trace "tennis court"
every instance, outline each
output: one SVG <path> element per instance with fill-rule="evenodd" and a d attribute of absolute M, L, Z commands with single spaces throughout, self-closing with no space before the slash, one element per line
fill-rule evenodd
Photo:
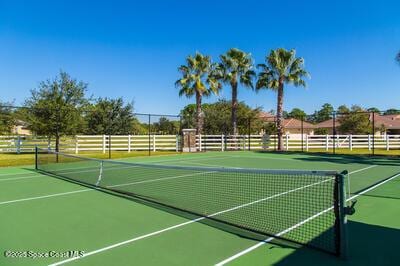
<path fill-rule="evenodd" d="M 10 256 L 21 255 L 29 258 L 0 257 L 0 265 L 217 265 L 291 265 L 300 263 L 319 265 L 389 265 L 400 259 L 397 249 L 397 242 L 400 237 L 400 176 L 400 162 L 398 158 L 295 153 L 236 152 L 232 151 L 159 156 L 124 159 L 117 162 L 83 159 L 79 157 L 50 154 L 39 156 L 38 164 L 39 172 L 32 166 L 0 169 L 1 250 Z M 348 258 L 344 260 L 335 255 L 337 238 L 334 200 L 336 174 L 348 170 L 344 180 L 345 193 L 348 200 L 357 199 L 356 213 L 348 218 L 347 226 L 348 244 Z"/>

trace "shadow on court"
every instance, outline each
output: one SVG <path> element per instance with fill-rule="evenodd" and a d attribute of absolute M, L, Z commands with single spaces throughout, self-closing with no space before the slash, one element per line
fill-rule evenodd
<path fill-rule="evenodd" d="M 315 152 L 312 153 L 293 151 L 278 152 L 272 151 L 254 151 L 257 153 L 263 153 L 278 154 L 282 156 L 288 156 L 299 155 L 299 157 L 291 157 L 291 159 L 296 160 L 311 162 L 327 162 L 343 164 L 372 164 L 376 165 L 389 166 L 400 166 L 400 156 L 381 156 L 377 155 L 373 156 L 369 155 L 356 155 L 334 154 L 321 153 Z"/>
<path fill-rule="evenodd" d="M 328 255 L 321 252 L 317 252 L 308 248 L 303 247 L 295 250 L 295 251 L 274 265 L 358 265 L 362 266 L 369 265 L 394 265 L 400 261 L 400 253 L 398 247 L 398 242 L 400 238 L 400 230 L 398 229 L 384 227 L 375 225 L 371 225 L 359 222 L 349 221 L 348 223 L 349 239 L 349 255 L 347 260 L 342 260 Z M 282 248 L 280 247 L 272 247 L 275 248 Z"/>

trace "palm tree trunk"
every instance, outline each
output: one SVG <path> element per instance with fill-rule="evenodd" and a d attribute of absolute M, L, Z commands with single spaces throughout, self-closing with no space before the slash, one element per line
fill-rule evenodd
<path fill-rule="evenodd" d="M 283 80 L 282 82 L 280 79 L 279 84 L 277 99 L 277 122 L 276 120 L 278 139 L 278 151 L 283 151 L 283 105 Z"/>
<path fill-rule="evenodd" d="M 197 90 L 196 92 L 196 134 L 201 134 L 203 129 L 203 122 L 202 105 L 202 96 Z"/>
<path fill-rule="evenodd" d="M 232 93 L 232 104 L 231 117 L 232 131 L 233 135 L 237 135 L 238 134 L 237 123 L 237 110 L 238 106 L 237 93 L 238 95 L 237 87 L 238 85 L 236 81 L 234 81 L 231 83 Z"/>

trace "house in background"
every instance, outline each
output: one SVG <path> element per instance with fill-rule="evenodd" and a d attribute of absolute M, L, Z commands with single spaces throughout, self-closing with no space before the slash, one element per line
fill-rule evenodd
<path fill-rule="evenodd" d="M 16 121 L 12 128 L 12 132 L 11 133 L 15 135 L 21 135 L 30 136 L 32 135 L 32 131 L 28 128 L 28 123 L 27 123 L 24 121 L 20 120 L 16 120 Z"/>
<path fill-rule="evenodd" d="M 400 115 L 381 115 L 375 113 L 374 120 L 376 130 L 375 133 L 377 135 L 381 135 L 390 134 L 395 135 L 400 134 Z M 315 125 L 315 128 L 322 129 L 326 129 L 327 133 L 333 135 L 333 119 L 329 119 Z M 337 130 L 336 134 L 342 134 L 338 129 L 340 126 L 340 119 L 335 119 L 335 126 Z M 372 124 L 373 118 L 371 113 L 369 118 L 371 126 L 371 133 L 372 131 Z"/>
<path fill-rule="evenodd" d="M 387 134 L 396 135 L 400 134 L 400 115 L 383 115 L 375 114 L 375 127 L 379 129 L 382 125 L 385 130 L 384 132 L 380 132 L 380 134 Z"/>
<path fill-rule="evenodd" d="M 303 134 L 306 135 L 314 135 L 315 125 L 314 125 L 310 123 L 293 118 L 287 118 L 283 120 L 284 135 L 290 135 L 292 140 L 293 139 L 301 139 L 302 127 L 303 125 Z M 262 121 L 269 123 L 276 123 L 276 116 L 270 113 L 266 112 L 260 112 L 259 117 Z"/>

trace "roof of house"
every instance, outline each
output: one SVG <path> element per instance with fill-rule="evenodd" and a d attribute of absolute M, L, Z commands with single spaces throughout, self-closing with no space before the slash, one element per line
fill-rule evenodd
<path fill-rule="evenodd" d="M 303 128 L 308 129 L 316 128 L 314 127 L 316 126 L 312 124 L 304 121 L 303 122 L 301 120 L 293 118 L 287 118 L 283 120 L 283 127 L 287 129 L 299 129 L 302 127 L 302 123 L 303 123 Z M 266 112 L 261 112 L 259 115 L 259 116 L 263 121 L 268 122 L 276 122 L 276 116 L 270 113 Z"/>
<path fill-rule="evenodd" d="M 400 116 L 398 115 L 381 115 L 375 114 L 375 126 L 378 126 L 382 125 L 388 129 L 400 129 Z"/>
<path fill-rule="evenodd" d="M 330 119 L 326 120 L 315 125 L 318 128 L 333 128 L 333 119 Z M 340 120 L 339 122 L 336 118 L 335 123 L 335 125 L 338 126 L 340 125 Z"/>
<path fill-rule="evenodd" d="M 378 127 L 382 125 L 387 129 L 400 129 L 400 115 L 383 115 L 375 114 L 375 126 Z M 329 119 L 327 120 L 322 122 L 315 125 L 316 128 L 333 128 L 333 119 Z M 335 122 L 336 127 L 341 125 L 340 124 L 340 119 L 336 119 Z M 370 121 L 372 121 L 372 113 L 369 118 Z"/>

